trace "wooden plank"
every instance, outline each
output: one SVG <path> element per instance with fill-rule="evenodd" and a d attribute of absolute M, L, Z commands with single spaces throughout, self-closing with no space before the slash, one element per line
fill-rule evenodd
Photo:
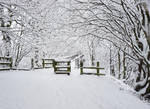
<path fill-rule="evenodd" d="M 49 60 L 54 61 L 54 59 L 43 59 L 45 60 Z"/>
<path fill-rule="evenodd" d="M 70 74 L 70 71 L 64 70 L 58 70 L 54 72 L 57 74 Z"/>
<path fill-rule="evenodd" d="M 31 62 L 31 69 L 34 69 L 34 59 L 32 57 Z"/>
<path fill-rule="evenodd" d="M 80 73 L 82 76 L 83 72 L 83 63 L 84 62 L 80 61 Z"/>
<path fill-rule="evenodd" d="M 44 69 L 41 67 L 34 67 L 34 69 Z"/>
<path fill-rule="evenodd" d="M 104 69 L 106 68 L 94 67 L 81 67 L 79 68 L 90 69 Z"/>
<path fill-rule="evenodd" d="M 66 69 L 68 70 L 60 69 L 62 70 L 59 69 L 55 71 L 58 72 L 62 72 L 60 71 L 65 72 L 70 72 L 70 70 Z"/>
<path fill-rule="evenodd" d="M 50 67 L 43 67 L 46 68 L 52 68 L 52 66 Z"/>
<path fill-rule="evenodd" d="M 96 67 L 97 71 L 97 75 L 99 75 L 99 70 L 101 69 L 97 68 Z M 97 62 L 97 67 L 99 67 L 99 62 Z"/>
<path fill-rule="evenodd" d="M 10 59 L 12 57 L 0 57 L 0 58 L 5 59 Z"/>
<path fill-rule="evenodd" d="M 58 70 L 54 72 L 61 72 L 59 73 L 64 72 L 69 73 L 71 71 L 63 70 Z"/>
<path fill-rule="evenodd" d="M 55 66 L 55 68 L 70 68 L 72 66 Z"/>
<path fill-rule="evenodd" d="M 44 69 L 45 67 L 45 61 L 46 60 L 42 59 L 42 65 Z"/>
<path fill-rule="evenodd" d="M 105 76 L 105 74 L 98 73 L 100 74 L 94 73 L 83 73 L 81 74 L 92 75 L 96 75 L 101 76 Z"/>
<path fill-rule="evenodd" d="M 11 64 L 11 62 L 0 62 L 0 64 Z"/>
<path fill-rule="evenodd" d="M 12 70 L 9 68 L 0 68 L 0 71 L 7 70 Z"/>
<path fill-rule="evenodd" d="M 59 68 L 55 68 L 55 71 L 65 71 L 69 72 L 71 68 L 64 69 L 62 68 L 63 69 Z"/>
<path fill-rule="evenodd" d="M 71 62 L 69 61 L 54 61 L 57 63 L 66 63 L 66 64 Z"/>
<path fill-rule="evenodd" d="M 54 64 L 52 63 L 43 63 L 46 64 Z"/>

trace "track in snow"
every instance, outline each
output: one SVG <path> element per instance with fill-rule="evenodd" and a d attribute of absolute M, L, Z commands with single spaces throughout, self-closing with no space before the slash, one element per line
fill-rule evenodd
<path fill-rule="evenodd" d="M 14 71 L 10 72 L 8 71 L 4 72 L 0 72 L 0 109 L 150 109 L 150 105 L 148 105 L 139 100 L 136 96 L 129 92 L 124 90 L 120 90 L 120 87 L 124 87 L 119 85 L 119 84 L 109 77 L 105 77 L 78 75 L 73 75 L 69 76 L 65 75 L 56 75 L 51 71 L 47 69 L 47 70 L 24 71 Z"/>

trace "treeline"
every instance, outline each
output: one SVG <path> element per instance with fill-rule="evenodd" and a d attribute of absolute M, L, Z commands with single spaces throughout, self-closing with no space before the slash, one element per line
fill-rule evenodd
<path fill-rule="evenodd" d="M 28 55 L 32 57 L 36 57 L 36 52 L 40 49 L 39 47 L 44 43 L 40 43 L 44 40 L 45 37 L 49 37 L 49 32 L 51 32 L 53 28 L 50 24 L 50 20 L 51 20 L 47 14 L 48 12 L 50 13 L 52 9 L 51 9 L 54 4 L 57 1 L 53 0 L 52 0 L 48 2 L 45 0 L 40 1 L 28 0 L 0 0 L 0 56 L 5 57 L 11 57 L 13 60 L 13 68 L 17 68 L 19 64 L 22 60 L 24 57 Z M 46 5 L 40 5 L 44 3 Z M 51 7 L 46 7 L 48 5 Z"/>
<path fill-rule="evenodd" d="M 111 74 L 119 79 L 123 79 L 126 83 L 133 87 L 140 95 L 147 99 L 150 99 L 150 13 L 149 6 L 150 2 L 145 0 L 142 1 L 134 0 L 86 0 L 88 1 L 79 0 L 73 0 L 69 2 L 70 6 L 66 8 L 70 13 L 70 23 L 71 27 L 84 32 L 84 35 L 91 37 L 95 37 L 102 40 L 107 40 L 110 44 L 110 72 Z"/>

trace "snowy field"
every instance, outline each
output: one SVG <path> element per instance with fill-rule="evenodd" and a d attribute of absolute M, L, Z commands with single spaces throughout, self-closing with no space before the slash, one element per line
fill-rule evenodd
<path fill-rule="evenodd" d="M 0 74 L 0 109 L 150 109 L 150 105 L 139 100 L 136 96 L 131 93 L 131 89 L 112 78 L 108 76 L 102 76 L 104 77 L 98 76 L 91 76 L 81 75 L 81 76 L 74 72 L 71 76 L 65 75 L 55 75 L 52 70 L 47 69 L 45 70 L 23 71 L 1 71 Z"/>

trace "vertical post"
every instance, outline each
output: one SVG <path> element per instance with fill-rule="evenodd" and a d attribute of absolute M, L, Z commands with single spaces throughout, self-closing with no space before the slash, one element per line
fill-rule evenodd
<path fill-rule="evenodd" d="M 68 67 L 68 71 L 71 72 L 71 69 L 70 62 L 71 61 L 67 62 Z"/>
<path fill-rule="evenodd" d="M 99 69 L 100 71 L 99 66 L 99 62 L 97 62 L 97 75 L 99 75 Z"/>
<path fill-rule="evenodd" d="M 52 59 L 52 66 L 54 69 L 55 60 Z"/>
<path fill-rule="evenodd" d="M 84 62 L 80 61 L 80 73 L 82 76 L 83 72 L 83 63 Z"/>
<path fill-rule="evenodd" d="M 12 65 L 13 63 L 12 58 L 10 58 L 10 69 L 12 69 Z"/>
<path fill-rule="evenodd" d="M 32 57 L 31 62 L 31 69 L 34 69 L 34 59 Z"/>
<path fill-rule="evenodd" d="M 56 61 L 54 60 L 53 62 L 54 72 L 57 70 L 56 67 Z"/>
<path fill-rule="evenodd" d="M 46 60 L 42 59 L 42 65 L 44 69 L 45 67 L 45 61 Z"/>

